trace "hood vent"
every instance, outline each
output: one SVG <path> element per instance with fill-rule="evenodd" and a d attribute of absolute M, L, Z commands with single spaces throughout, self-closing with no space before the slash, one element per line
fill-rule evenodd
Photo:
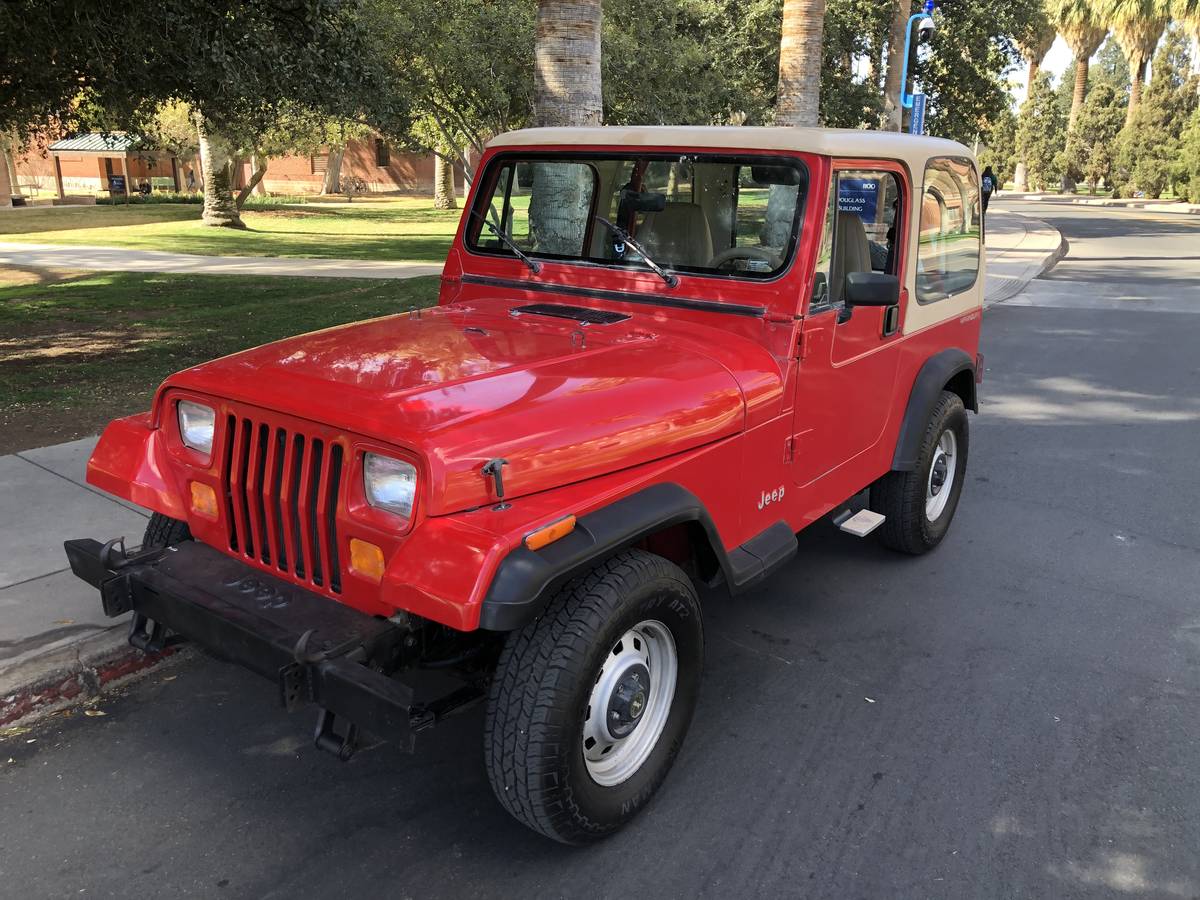
<path fill-rule="evenodd" d="M 531 314 L 561 318 L 574 321 L 580 324 L 609 325 L 629 319 L 630 315 L 622 313 L 577 306 L 543 303 L 515 307 L 510 311 L 515 314 Z"/>

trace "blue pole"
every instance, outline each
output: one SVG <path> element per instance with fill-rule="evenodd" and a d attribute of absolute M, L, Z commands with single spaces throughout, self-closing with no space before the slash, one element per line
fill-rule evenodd
<path fill-rule="evenodd" d="M 902 108 L 911 109 L 913 104 L 913 96 L 907 90 L 912 31 L 913 23 L 919 19 L 932 15 L 934 8 L 934 0 L 925 0 L 922 11 L 909 17 L 907 23 L 902 68 L 902 78 L 900 90 L 900 97 Z"/>

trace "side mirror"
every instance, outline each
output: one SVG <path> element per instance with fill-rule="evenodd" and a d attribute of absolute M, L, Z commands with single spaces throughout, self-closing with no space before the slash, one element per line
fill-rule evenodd
<path fill-rule="evenodd" d="M 894 306 L 900 302 L 900 281 L 895 275 L 873 272 L 850 272 L 845 277 L 844 301 L 847 307 L 863 306 L 882 307 Z"/>

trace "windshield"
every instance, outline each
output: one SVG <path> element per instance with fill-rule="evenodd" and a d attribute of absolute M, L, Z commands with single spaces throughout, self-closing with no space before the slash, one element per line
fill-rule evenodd
<path fill-rule="evenodd" d="M 478 252 L 515 256 L 514 247 L 531 257 L 603 264 L 649 270 L 768 279 L 782 272 L 790 262 L 807 187 L 807 175 L 802 163 L 788 159 L 697 154 L 677 155 L 505 155 L 495 158 L 485 173 L 467 231 L 467 247 Z M 484 226 L 484 217 L 505 237 Z"/>

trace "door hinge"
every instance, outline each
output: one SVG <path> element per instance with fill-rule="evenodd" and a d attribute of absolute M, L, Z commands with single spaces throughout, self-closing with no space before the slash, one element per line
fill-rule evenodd
<path fill-rule="evenodd" d="M 785 439 L 784 454 L 784 463 L 790 463 L 794 461 L 795 449 L 795 440 L 794 436 L 790 436 Z"/>

